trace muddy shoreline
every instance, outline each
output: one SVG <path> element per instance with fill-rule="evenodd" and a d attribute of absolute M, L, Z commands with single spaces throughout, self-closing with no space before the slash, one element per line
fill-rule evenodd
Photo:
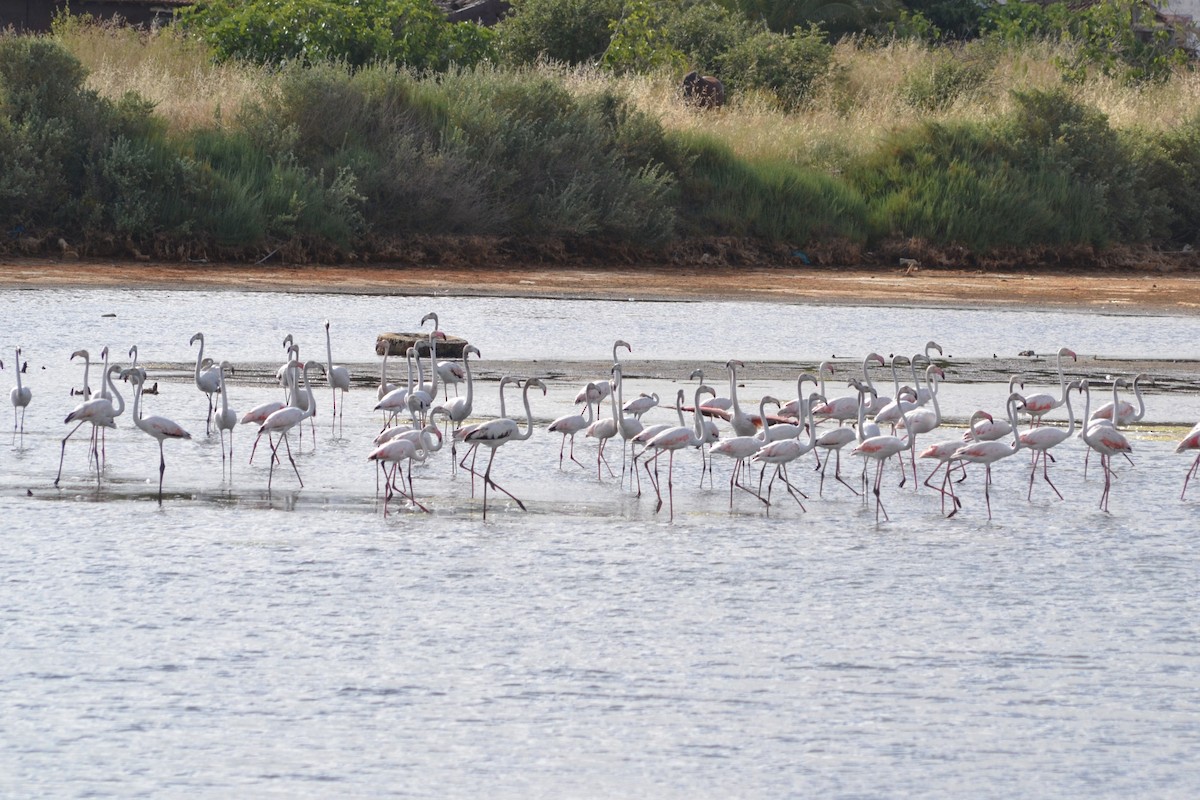
<path fill-rule="evenodd" d="M 694 266 L 608 266 L 601 268 L 532 266 L 487 268 L 440 266 L 252 266 L 232 264 L 88 261 L 0 258 L 0 288 L 131 287 L 168 289 L 317 292 L 393 295 L 498 296 L 655 301 L 685 301 L 731 299 L 769 302 L 950 307 L 996 307 L 1117 310 L 1128 313 L 1168 313 L 1200 316 L 1200 274 L 1123 271 L 993 272 L 947 269 L 884 269 Z"/>

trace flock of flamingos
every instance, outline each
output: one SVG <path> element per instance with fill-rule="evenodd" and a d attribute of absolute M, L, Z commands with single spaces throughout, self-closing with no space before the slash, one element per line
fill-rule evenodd
<path fill-rule="evenodd" d="M 730 460 L 729 504 L 741 493 L 762 504 L 767 514 L 784 491 L 803 509 L 807 495 L 790 479 L 787 467 L 811 452 L 820 475 L 818 491 L 822 494 L 830 461 L 834 463 L 832 479 L 858 496 L 873 495 L 877 522 L 888 519 L 882 493 L 885 464 L 897 460 L 901 486 L 918 479 L 918 458 L 936 466 L 922 482 L 940 494 L 942 514 L 953 516 L 962 506 L 954 486 L 966 477 L 967 464 L 984 466 L 983 494 L 990 520 L 991 464 L 1030 450 L 1029 499 L 1039 476 L 1062 499 L 1049 473 L 1054 449 L 1076 437 L 1098 455 L 1105 482 L 1098 506 L 1107 513 L 1113 478 L 1113 458 L 1128 458 L 1133 448 L 1119 429 L 1142 418 L 1146 409 L 1139 385 L 1145 375 L 1112 381 L 1111 399 L 1093 410 L 1090 379 L 1067 380 L 1062 359 L 1077 357 L 1068 347 L 1057 351 L 1058 391 L 1025 393 L 1019 375 L 1011 378 L 1001 414 L 975 411 L 964 434 L 918 447 L 918 438 L 935 432 L 942 423 L 937 387 L 945 375 L 929 354 L 942 349 L 933 341 L 912 358 L 867 354 L 846 395 L 831 397 L 825 381 L 832 365 L 798 375 L 794 400 L 763 396 L 755 413 L 744 410 L 737 397 L 739 361 L 727 362 L 728 396 L 719 397 L 697 369 L 690 399 L 680 388 L 673 408 L 678 424 L 647 424 L 642 417 L 661 403 L 657 395 L 641 393 L 627 400 L 619 355 L 632 346 L 617 339 L 609 374 L 587 383 L 575 399 L 583 411 L 553 420 L 547 431 L 561 436 L 559 468 L 568 460 L 590 471 L 574 454 L 577 435 L 597 440 L 596 475 L 618 477 L 605 452 L 610 440 L 621 440 L 621 484 L 642 495 L 642 472 L 656 495 L 656 513 L 666 505 L 673 521 L 673 473 L 675 452 L 697 450 L 711 488 L 714 459 Z M 445 339 L 432 312 L 420 324 L 434 323 L 428 335 L 428 365 L 414 347 L 407 350 L 407 379 L 401 387 L 388 382 L 385 354 L 375 408 L 386 420 L 367 457 L 384 474 L 384 516 L 391 500 L 399 495 L 412 509 L 430 510 L 416 498 L 412 470 L 450 442 L 452 470 L 461 468 L 482 481 L 484 520 L 487 515 L 489 489 L 502 492 L 524 510 L 524 503 L 492 478 L 497 451 L 506 444 L 531 438 L 535 427 L 530 401 L 530 390 L 548 391 L 541 378 L 501 378 L 499 418 L 474 422 L 471 356 L 481 356 L 476 346 L 466 345 L 460 361 L 438 361 L 437 344 Z M 222 458 L 232 462 L 232 431 L 239 425 L 257 426 L 250 462 L 265 435 L 270 452 L 269 492 L 275 466 L 286 456 L 301 487 L 303 482 L 291 450 L 290 434 L 317 416 L 311 372 L 319 369 L 333 394 L 333 425 L 340 423 L 338 396 L 351 388 L 349 370 L 333 363 L 329 321 L 325 321 L 327 361 L 301 360 L 291 335 L 283 341 L 289 357 L 277 373 L 283 396 L 238 415 L 230 406 L 225 381 L 232 365 L 204 357 L 204 335 L 196 332 L 189 344 L 199 344 L 193 381 L 207 402 L 206 436 L 215 428 L 221 439 Z M 158 441 L 160 452 L 158 502 L 162 503 L 166 440 L 192 438 L 180 425 L 164 417 L 142 415 L 143 395 L 157 392 L 157 383 L 146 389 L 147 372 L 138 365 L 135 345 L 129 367 L 109 363 L 107 346 L 102 352 L 101 389 L 94 394 L 87 383 L 92 360 L 85 349 L 71 354 L 83 364 L 82 402 L 66 415 L 56 487 L 61 481 L 68 443 L 81 428 L 90 424 L 89 465 L 99 483 L 105 458 L 105 433 L 126 410 L 116 377 L 132 387 L 132 424 Z M 24 436 L 24 413 L 33 391 L 23 384 L 21 348 L 16 349 L 16 385 L 9 394 L 14 408 L 13 437 Z M 1176 452 L 1198 451 L 1183 481 L 1181 501 L 1200 464 L 1200 422 L 1177 445 Z M 880 392 L 869 375 L 872 365 L 891 368 L 892 392 Z M 524 415 L 509 417 L 505 408 L 505 388 L 520 388 Z M 862 457 L 862 469 L 848 482 L 842 473 L 841 454 Z M 1042 424 L 1044 415 L 1065 405 L 1068 426 Z M 476 464 L 480 446 L 488 453 L 481 473 Z M 1120 397 L 1121 389 L 1132 389 L 1137 405 Z M 1073 396 L 1084 403 L 1077 416 Z"/>

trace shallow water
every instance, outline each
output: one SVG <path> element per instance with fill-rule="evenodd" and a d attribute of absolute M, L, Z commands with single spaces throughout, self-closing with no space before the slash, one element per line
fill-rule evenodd
<path fill-rule="evenodd" d="M 1177 500 L 1189 457 L 1171 452 L 1181 432 L 1164 423 L 1200 417 L 1195 394 L 1148 395 L 1146 424 L 1131 433 L 1136 467 L 1120 462 L 1109 516 L 1097 510 L 1101 484 L 1094 460 L 1085 480 L 1080 443 L 1068 442 L 1051 471 L 1064 502 L 1039 478 L 1029 503 L 1026 455 L 996 465 L 989 523 L 978 470 L 957 487 L 964 509 L 944 520 L 934 491 L 900 487 L 892 464 L 881 495 L 893 522 L 876 525 L 874 509 L 829 479 L 820 499 L 810 458 L 792 467 L 808 512 L 778 489 L 769 519 L 758 500 L 740 492 L 729 511 L 728 464 L 718 463 L 715 489 L 700 489 L 696 453 L 680 454 L 675 466 L 675 522 L 611 477 L 597 481 L 594 442 L 578 440 L 579 465 L 557 470 L 559 439 L 543 431 L 550 418 L 569 411 L 577 386 L 552 383 L 549 395 L 531 398 L 537 433 L 500 450 L 493 475 L 529 507 L 497 502 L 484 523 L 467 474 L 452 475 L 445 451 L 416 472 L 416 495 L 435 512 L 420 515 L 394 502 L 386 519 L 366 454 L 378 425 L 370 389 L 348 394 L 340 437 L 329 433 L 329 391 L 317 386 L 318 428 L 293 445 L 303 490 L 285 457 L 266 491 L 270 463 L 262 446 L 249 466 L 250 430 L 237 431 L 232 478 L 223 473 L 218 439 L 204 437 L 204 400 L 188 379 L 159 375 L 161 395 L 146 397 L 146 411 L 182 422 L 197 438 L 166 444 L 165 505 L 156 505 L 157 445 L 123 417 L 107 437 L 107 465 L 98 489 L 82 437 L 67 444 L 62 491 L 53 488 L 71 386 L 82 380 L 71 350 L 138 343 L 145 361 L 181 363 L 195 356 L 186 339 L 203 329 L 219 359 L 275 361 L 284 331 L 296 333 L 308 355 L 324 356 L 321 319 L 333 320 L 335 360 L 368 362 L 376 332 L 412 328 L 428 309 L 494 357 L 604 357 L 615 333 L 646 358 L 719 360 L 758 352 L 746 329 L 782 325 L 797 339 L 793 349 L 764 340 L 774 359 L 827 356 L 805 332 L 823 317 L 846 342 L 831 352 L 914 351 L 932 337 L 956 355 L 1029 347 L 1137 357 L 1193 357 L 1194 319 L 1027 313 L 1042 334 L 1017 342 L 1007 313 L 956 312 L 970 338 L 894 323 L 885 337 L 853 325 L 854 309 L 741 304 L 642 304 L 278 295 L 82 291 L 0 293 L 6 366 L 16 343 L 25 346 L 34 394 L 22 447 L 0 449 L 0 650 L 0 794 L 7 796 L 474 796 L 485 786 L 492 797 L 900 796 L 1193 796 L 1200 787 L 1195 761 L 1200 728 L 1196 502 Z M 1001 405 L 1001 387 L 945 385 L 942 404 L 952 418 Z M 240 411 L 278 394 L 274 386 L 235 382 L 229 399 Z M 748 380 L 741 399 L 794 392 L 793 385 Z M 495 383 L 480 388 L 480 415 L 496 413 Z M 1108 345 L 1105 322 L 1141 336 Z M 629 387 L 673 396 L 677 384 L 663 381 Z M 917 311 L 871 309 L 904 320 Z M 683 339 L 700 321 L 706 335 Z"/>

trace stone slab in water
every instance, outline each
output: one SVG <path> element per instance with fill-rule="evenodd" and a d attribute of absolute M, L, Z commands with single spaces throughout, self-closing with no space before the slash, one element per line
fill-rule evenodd
<path fill-rule="evenodd" d="M 382 333 L 377 338 L 375 349 L 376 355 L 402 356 L 406 355 L 408 347 L 416 347 L 419 354 L 427 355 L 429 351 L 428 340 L 429 335 L 427 331 L 423 333 Z M 468 343 L 465 339 L 456 336 L 446 335 L 445 339 L 439 339 L 437 346 L 437 351 L 439 358 L 461 358 L 463 350 Z"/>

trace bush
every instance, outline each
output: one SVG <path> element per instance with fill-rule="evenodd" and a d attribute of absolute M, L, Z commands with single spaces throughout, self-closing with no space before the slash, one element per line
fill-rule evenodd
<path fill-rule="evenodd" d="M 542 59 L 573 65 L 597 62 L 607 49 L 611 39 L 613 23 L 621 16 L 622 0 L 513 0 L 511 10 L 495 28 L 501 57 L 507 63 L 517 65 L 532 64 Z"/>
<path fill-rule="evenodd" d="M 709 0 L 685 4 L 666 19 L 664 26 L 665 39 L 671 47 L 682 53 L 693 68 L 703 73 L 712 73 L 718 65 L 721 54 L 736 47 L 762 29 L 739 14 L 735 14 Z"/>
<path fill-rule="evenodd" d="M 681 206 L 682 226 L 688 235 L 755 237 L 803 246 L 816 239 L 834 237 L 862 241 L 867 237 L 867 208 L 861 196 L 845 182 L 777 160 L 748 161 L 737 158 L 725 144 L 706 137 L 686 135 L 682 141 L 691 155 L 691 164 L 681 178 Z"/>
<path fill-rule="evenodd" d="M 451 64 L 472 65 L 492 56 L 492 31 L 472 23 L 451 24 L 433 0 L 203 0 L 176 13 L 180 25 L 209 44 L 220 59 L 241 59 L 262 64 L 278 64 L 298 60 L 308 63 L 326 60 L 342 61 L 357 68 L 378 61 L 389 61 L 420 69 L 446 70 Z"/>
<path fill-rule="evenodd" d="M 764 31 L 746 39 L 720 56 L 720 76 L 732 91 L 760 90 L 771 95 L 782 108 L 789 110 L 800 108 L 809 100 L 816 84 L 829 73 L 832 62 L 832 47 L 826 43 L 819 29 L 797 30 L 789 35 Z"/>

